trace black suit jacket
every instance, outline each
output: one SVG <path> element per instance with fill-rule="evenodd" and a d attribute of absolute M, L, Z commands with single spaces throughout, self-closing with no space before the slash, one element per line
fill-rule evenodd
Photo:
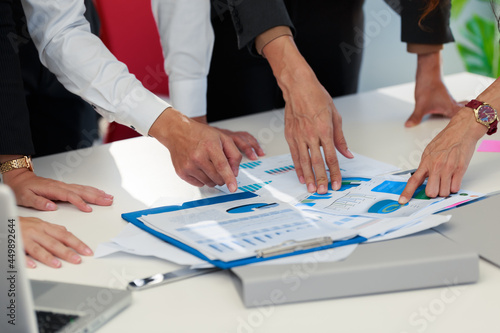
<path fill-rule="evenodd" d="M 225 6 L 229 9 L 238 38 L 238 45 L 240 49 L 247 45 L 252 51 L 255 38 L 263 32 L 273 27 L 283 25 L 294 28 L 286 7 L 293 7 L 293 1 L 305 1 L 303 0 L 228 0 Z M 402 22 L 401 27 L 401 40 L 408 43 L 429 44 L 443 44 L 454 40 L 449 24 L 451 4 L 450 0 L 441 1 L 439 6 L 423 21 L 424 30 L 417 24 L 422 13 L 422 9 L 425 5 L 425 1 L 421 0 L 385 0 L 401 17 Z M 213 12 L 220 15 L 224 8 L 223 0 L 213 0 Z M 340 18 L 343 13 L 336 13 Z M 324 0 L 327 1 L 340 1 L 338 0 Z M 214 7 L 216 2 L 219 7 Z"/>
<path fill-rule="evenodd" d="M 13 15 L 13 0 L 0 0 L 0 154 L 5 155 L 12 155 L 17 154 L 26 155 L 30 155 L 34 153 L 34 149 L 31 137 L 29 118 L 29 113 L 25 98 L 20 64 L 18 56 L 18 44 L 24 37 L 16 30 Z"/>

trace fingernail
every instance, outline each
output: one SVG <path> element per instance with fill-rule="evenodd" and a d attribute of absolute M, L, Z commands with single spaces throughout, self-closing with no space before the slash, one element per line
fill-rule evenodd
<path fill-rule="evenodd" d="M 105 194 L 105 197 L 108 198 L 113 199 L 114 197 L 114 196 L 109 194 Z"/>
<path fill-rule="evenodd" d="M 59 260 L 55 259 L 53 259 L 52 262 L 51 261 L 53 267 L 58 268 L 61 266 L 61 262 Z"/>
<path fill-rule="evenodd" d="M 87 212 L 91 212 L 92 210 L 92 209 L 87 203 L 84 207 Z"/>
<path fill-rule="evenodd" d="M 235 192 L 237 190 L 237 186 L 233 183 L 229 183 L 228 186 L 228 187 L 230 191 L 231 192 Z"/>
<path fill-rule="evenodd" d="M 46 205 L 46 210 L 48 210 L 53 211 L 57 209 L 57 205 L 52 202 L 48 202 Z"/>
<path fill-rule="evenodd" d="M 301 176 L 299 177 L 299 181 L 301 184 L 305 184 L 305 180 L 303 176 Z"/>
<path fill-rule="evenodd" d="M 251 155 L 251 159 L 253 160 L 257 160 L 258 158 L 258 157 L 254 151 Z"/>
<path fill-rule="evenodd" d="M 403 205 L 407 203 L 408 201 L 408 199 L 406 197 L 402 196 L 399 198 L 399 204 Z"/>
<path fill-rule="evenodd" d="M 30 268 L 36 268 L 36 263 L 32 260 L 27 260 L 27 266 Z"/>
<path fill-rule="evenodd" d="M 104 197 L 103 200 L 107 202 L 113 202 L 113 197 Z"/>
<path fill-rule="evenodd" d="M 89 255 L 89 256 L 93 255 L 93 251 L 89 248 L 87 247 L 82 251 L 86 254 L 84 255 Z"/>
<path fill-rule="evenodd" d="M 320 185 L 318 191 L 318 193 L 323 194 L 327 192 L 326 189 L 325 185 Z"/>
<path fill-rule="evenodd" d="M 349 153 L 350 157 L 354 157 L 353 153 L 348 149 L 350 148 L 347 148 L 347 152 Z"/>
<path fill-rule="evenodd" d="M 75 254 L 74 254 L 71 259 L 72 262 L 76 264 L 82 263 L 80 262 L 82 261 L 81 257 Z"/>
<path fill-rule="evenodd" d="M 307 189 L 308 187 L 308 192 L 313 193 L 316 191 L 316 188 L 314 184 L 313 183 L 309 183 L 311 184 L 308 184 Z"/>
<path fill-rule="evenodd" d="M 338 181 L 334 181 L 332 184 L 332 189 L 335 191 L 339 190 L 341 186 L 340 187 Z"/>

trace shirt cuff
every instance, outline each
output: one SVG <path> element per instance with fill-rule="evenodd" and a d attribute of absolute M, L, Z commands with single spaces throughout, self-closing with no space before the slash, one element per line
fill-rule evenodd
<path fill-rule="evenodd" d="M 293 36 L 290 27 L 286 26 L 277 26 L 267 30 L 255 38 L 255 46 L 257 51 L 259 55 L 262 55 L 262 51 L 265 46 L 272 41 L 277 38 L 283 36 Z"/>
<path fill-rule="evenodd" d="M 171 107 L 169 104 L 141 86 L 134 87 L 116 108 L 116 112 L 109 112 L 93 104 L 92 105 L 96 111 L 103 115 L 109 121 L 115 121 L 123 125 L 130 127 L 142 135 L 147 136 L 152 125 L 165 109 Z"/>
<path fill-rule="evenodd" d="M 178 110 L 190 118 L 202 116 L 206 115 L 207 105 L 206 94 L 207 96 L 207 79 L 205 78 L 174 81 L 169 81 L 170 101 L 177 111 Z"/>
<path fill-rule="evenodd" d="M 443 49 L 443 45 L 441 44 L 425 44 L 407 43 L 407 50 L 409 53 L 420 54 L 425 54 L 438 52 Z"/>

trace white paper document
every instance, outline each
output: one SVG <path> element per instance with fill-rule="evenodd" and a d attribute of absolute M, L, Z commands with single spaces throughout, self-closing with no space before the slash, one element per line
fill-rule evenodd
<path fill-rule="evenodd" d="M 238 179 L 238 192 L 250 192 L 262 195 L 270 195 L 282 201 L 289 202 L 295 201 L 297 197 L 307 192 L 306 185 L 300 183 L 298 180 L 292 158 L 290 154 L 281 155 L 248 162 L 240 164 Z M 380 162 L 358 154 L 354 154 L 355 158 L 351 159 L 346 158 L 340 154 L 337 154 L 341 173 L 343 177 L 372 177 L 400 170 L 396 167 L 382 162 Z M 219 186 L 218 188 L 226 193 L 230 193 L 226 186 Z"/>
<path fill-rule="evenodd" d="M 314 239 L 322 237 L 329 237 L 333 240 L 349 239 L 356 236 L 356 231 L 345 228 L 341 228 L 328 221 L 298 209 L 286 203 L 278 201 L 273 198 L 257 197 L 248 199 L 239 200 L 163 213 L 142 216 L 140 220 L 147 226 L 198 250 L 211 259 L 230 261 L 256 256 L 257 251 L 276 246 L 289 241 L 301 241 Z"/>
<path fill-rule="evenodd" d="M 324 241 L 334 242 L 360 236 L 371 242 L 401 237 L 434 227 L 449 220 L 449 216 L 432 215 L 435 213 L 481 197 L 482 194 L 462 190 L 445 198 L 430 198 L 425 195 L 425 185 L 420 186 L 406 205 L 400 205 L 397 200 L 406 185 L 407 177 L 389 175 L 398 168 L 358 155 L 352 160 L 339 156 L 342 177 L 342 187 L 335 192 L 330 188 L 326 194 L 308 193 L 306 187 L 298 182 L 290 154 L 240 164 L 238 192 L 253 192 L 259 196 L 161 213 L 143 215 L 138 219 L 148 227 L 178 241 L 200 252 L 209 259 L 228 262 L 240 259 L 258 257 L 264 253 L 272 253 L 277 248 L 291 249 L 290 253 L 302 249 L 302 245 L 312 248 L 325 245 Z M 204 261 L 161 240 L 135 227 L 127 227 L 113 242 L 105 244 L 98 249 L 96 255 L 105 255 L 119 250 L 141 255 L 154 255 L 184 265 L 203 266 Z M 327 261 L 343 260 L 354 250 L 355 245 L 343 250 L 332 251 Z M 276 264 L 298 262 L 307 254 L 270 261 Z M 228 190 L 224 187 L 219 187 L 223 192 Z"/>

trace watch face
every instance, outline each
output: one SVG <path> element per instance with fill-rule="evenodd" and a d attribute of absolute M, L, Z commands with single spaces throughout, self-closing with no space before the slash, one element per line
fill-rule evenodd
<path fill-rule="evenodd" d="M 496 116 L 496 110 L 491 107 L 492 106 L 486 105 L 482 105 L 478 110 L 478 119 L 484 123 L 489 124 L 493 122 L 495 120 Z"/>

